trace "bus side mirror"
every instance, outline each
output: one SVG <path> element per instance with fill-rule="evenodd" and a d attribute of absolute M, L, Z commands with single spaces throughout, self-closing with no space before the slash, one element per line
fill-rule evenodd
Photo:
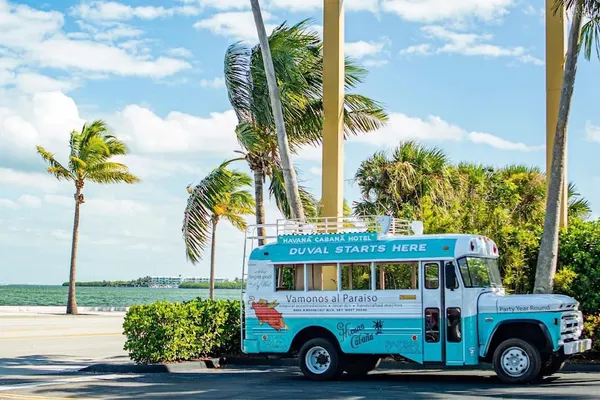
<path fill-rule="evenodd" d="M 445 276 L 446 288 L 452 290 L 454 290 L 458 288 L 458 282 L 456 274 L 456 270 L 454 264 L 451 262 L 449 262 L 445 264 Z"/>

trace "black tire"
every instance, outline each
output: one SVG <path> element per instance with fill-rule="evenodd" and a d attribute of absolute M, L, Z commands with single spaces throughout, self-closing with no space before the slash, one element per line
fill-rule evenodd
<path fill-rule="evenodd" d="M 539 375 L 541 377 L 548 377 L 557 373 L 563 368 L 566 362 L 567 357 L 561 354 L 554 353 L 548 357 L 542 364 L 541 369 Z"/>
<path fill-rule="evenodd" d="M 316 381 L 325 381 L 338 378 L 343 372 L 340 363 L 340 358 L 338 349 L 329 340 L 322 338 L 308 340 L 302 347 L 299 353 L 299 365 L 302 372 L 307 378 Z"/>
<path fill-rule="evenodd" d="M 529 383 L 535 380 L 540 372 L 542 363 L 539 350 L 534 346 L 528 342 L 521 339 L 507 339 L 498 346 L 494 353 L 493 360 L 494 369 L 501 382 L 509 384 L 516 384 Z"/>
<path fill-rule="evenodd" d="M 354 378 L 367 376 L 366 375 L 370 372 L 377 368 L 381 361 L 380 357 L 376 356 L 369 356 L 362 355 L 358 356 L 353 356 L 349 358 L 344 367 L 344 369 L 349 376 Z"/>

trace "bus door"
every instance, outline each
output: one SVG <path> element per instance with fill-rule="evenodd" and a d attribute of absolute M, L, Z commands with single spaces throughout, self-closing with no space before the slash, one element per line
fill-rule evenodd
<path fill-rule="evenodd" d="M 463 294 L 457 276 L 458 272 L 455 263 L 451 262 L 446 262 L 444 270 L 444 309 L 445 343 L 445 363 L 448 365 L 465 365 L 465 358 L 463 338 L 464 334 L 463 311 Z"/>
<path fill-rule="evenodd" d="M 427 261 L 421 263 L 421 276 L 423 281 L 421 285 L 422 290 L 423 308 L 423 362 L 443 362 L 443 340 L 442 336 L 443 332 L 440 328 L 443 324 L 443 304 L 442 300 L 443 292 L 443 286 L 441 283 L 441 272 L 442 263 Z"/>

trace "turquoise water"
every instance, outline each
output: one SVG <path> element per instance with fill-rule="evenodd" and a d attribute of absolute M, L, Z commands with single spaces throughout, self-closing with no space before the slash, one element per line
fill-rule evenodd
<path fill-rule="evenodd" d="M 149 303 L 162 300 L 178 302 L 194 299 L 198 297 L 208 298 L 209 293 L 208 289 L 167 289 L 133 288 L 89 287 L 76 287 L 77 303 L 79 307 L 126 307 L 136 304 Z M 0 306 L 66 306 L 68 288 L 61 286 L 43 286 L 11 285 L 9 286 L 0 286 Z M 240 291 L 235 289 L 220 289 L 215 291 L 215 299 L 221 299 L 236 300 L 240 298 Z"/>

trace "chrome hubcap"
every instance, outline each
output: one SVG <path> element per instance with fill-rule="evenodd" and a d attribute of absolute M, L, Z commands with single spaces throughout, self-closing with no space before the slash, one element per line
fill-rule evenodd
<path fill-rule="evenodd" d="M 518 347 L 512 347 L 504 351 L 501 358 L 502 368 L 504 372 L 513 377 L 517 377 L 521 376 L 528 370 L 530 363 L 529 357 L 526 352 L 522 349 Z"/>
<path fill-rule="evenodd" d="M 305 359 L 305 364 L 309 371 L 314 374 L 322 374 L 328 370 L 331 364 L 331 359 L 330 355 L 327 350 L 319 346 L 311 348 L 306 354 Z"/>

